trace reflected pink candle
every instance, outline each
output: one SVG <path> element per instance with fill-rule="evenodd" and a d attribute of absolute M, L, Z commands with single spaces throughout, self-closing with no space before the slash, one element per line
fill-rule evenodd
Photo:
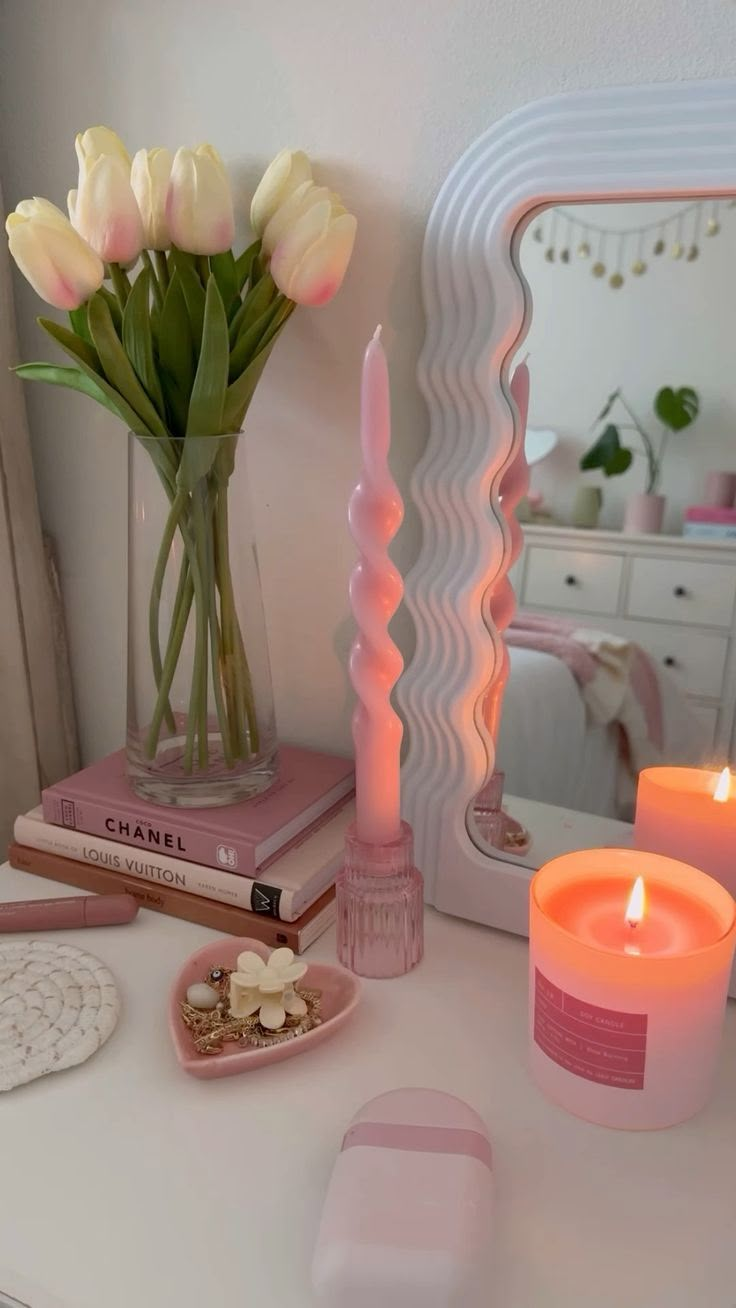
<path fill-rule="evenodd" d="M 652 851 L 687 861 L 717 879 L 736 897 L 736 784 L 727 767 L 722 773 L 705 769 L 663 766 L 645 769 L 639 774 L 634 831 L 634 843 L 638 849 Z"/>
<path fill-rule="evenodd" d="M 403 502 L 387 465 L 390 442 L 390 405 L 388 369 L 378 327 L 366 350 L 362 374 L 361 415 L 362 476 L 350 500 L 348 521 L 360 555 L 350 581 L 350 600 L 358 631 L 351 653 L 350 675 L 358 700 L 353 719 L 356 771 L 356 828 L 358 840 L 379 846 L 396 840 L 400 833 L 400 750 L 403 725 L 391 705 L 391 692 L 403 668 L 402 657 L 388 634 L 388 624 L 404 594 L 400 575 L 389 558 L 388 547 L 403 519 Z"/>

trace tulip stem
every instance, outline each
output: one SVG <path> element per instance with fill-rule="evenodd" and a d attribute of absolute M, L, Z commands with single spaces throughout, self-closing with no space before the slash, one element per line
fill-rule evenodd
<path fill-rule="evenodd" d="M 177 733 L 177 722 L 170 704 L 170 695 L 191 613 L 194 607 L 194 660 L 186 721 L 183 766 L 186 773 L 208 768 L 209 752 L 208 689 L 211 675 L 214 709 L 225 765 L 231 769 L 238 760 L 246 761 L 258 753 L 260 746 L 258 720 L 253 684 L 236 608 L 228 545 L 228 484 L 204 476 L 190 492 L 168 490 L 170 510 L 163 534 L 151 590 L 149 613 L 149 632 L 157 700 L 144 744 L 145 757 L 155 759 L 164 725 L 169 733 Z M 178 530 L 184 547 L 163 660 L 159 639 L 160 608 L 165 570 L 172 560 L 171 547 Z"/>
<path fill-rule="evenodd" d="M 142 250 L 141 254 L 142 262 L 149 273 L 150 285 L 157 308 L 161 309 L 163 305 L 163 294 L 152 262 L 150 253 L 146 250 Z"/>

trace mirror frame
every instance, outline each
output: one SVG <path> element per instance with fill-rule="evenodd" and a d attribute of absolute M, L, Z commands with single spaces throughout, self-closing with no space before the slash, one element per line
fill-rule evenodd
<path fill-rule="evenodd" d="M 415 656 L 399 684 L 398 700 L 409 727 L 409 746 L 402 774 L 403 812 L 414 828 L 417 864 L 424 874 L 427 901 L 442 911 L 527 935 L 530 869 L 491 858 L 473 844 L 467 828 L 468 806 L 494 768 L 494 747 L 483 721 L 482 704 L 501 669 L 502 638 L 490 615 L 505 609 L 503 627 L 510 619 L 514 600 L 507 578 L 512 543 L 497 489 L 522 440 L 518 415 L 509 393 L 509 365 L 527 332 L 531 314 L 530 290 L 520 270 L 519 245 L 525 228 L 539 210 L 550 205 L 736 195 L 736 80 L 625 87 L 567 94 L 533 103 L 507 116 L 481 136 L 460 159 L 441 188 L 430 216 L 423 249 L 422 280 L 427 330 L 417 376 L 429 411 L 429 441 L 413 475 L 412 494 L 422 523 L 423 541 L 418 561 L 406 580 L 406 600 L 416 631 Z"/>

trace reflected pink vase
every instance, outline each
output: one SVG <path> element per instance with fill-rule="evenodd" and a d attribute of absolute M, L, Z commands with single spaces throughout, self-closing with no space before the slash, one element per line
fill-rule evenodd
<path fill-rule="evenodd" d="M 736 473 L 729 471 L 716 470 L 708 473 L 706 480 L 705 497 L 705 503 L 714 507 L 731 508 L 736 500 Z"/>
<path fill-rule="evenodd" d="M 666 502 L 666 497 L 656 494 L 638 493 L 631 496 L 626 506 L 623 529 L 627 534 L 657 534 L 661 532 Z"/>

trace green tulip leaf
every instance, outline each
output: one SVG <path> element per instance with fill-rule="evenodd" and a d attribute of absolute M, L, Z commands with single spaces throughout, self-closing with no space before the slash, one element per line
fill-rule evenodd
<path fill-rule="evenodd" d="M 205 308 L 205 292 L 200 279 L 191 264 L 185 263 L 177 264 L 177 271 L 188 314 L 194 351 L 197 357 L 201 349 Z"/>
<path fill-rule="evenodd" d="M 93 345 L 88 343 L 76 334 L 55 321 L 40 316 L 36 321 L 68 354 L 92 373 L 102 375 L 102 369 L 99 357 Z"/>
<path fill-rule="evenodd" d="M 100 384 L 78 369 L 38 362 L 19 365 L 12 370 L 23 380 L 39 381 L 67 388 L 86 395 L 99 403 L 119 419 L 127 421 L 123 402 L 116 403 L 112 398 L 112 392 L 106 393 Z"/>
<path fill-rule="evenodd" d="M 692 424 L 698 415 L 700 406 L 697 392 L 692 387 L 683 387 L 675 391 L 670 387 L 664 387 L 657 393 L 654 403 L 655 412 L 662 422 L 671 430 L 676 432 L 682 430 Z"/>
<path fill-rule="evenodd" d="M 217 455 L 213 465 L 213 474 L 219 486 L 226 487 L 234 470 L 237 445 L 237 434 L 223 436 L 218 443 Z"/>
<path fill-rule="evenodd" d="M 123 345 L 137 376 L 160 416 L 165 417 L 164 400 L 154 358 L 150 314 L 150 275 L 148 269 L 143 269 L 133 285 L 123 313 Z"/>
<path fill-rule="evenodd" d="M 181 270 L 182 267 L 189 267 L 196 272 L 197 268 L 197 256 L 190 252 L 184 251 L 172 244 L 169 257 L 170 271 L 172 275 L 175 269 Z"/>
<path fill-rule="evenodd" d="M 92 345 L 92 340 L 89 328 L 87 314 L 87 306 L 84 304 L 73 310 L 69 311 L 69 319 L 73 332 L 90 345 Z"/>
<path fill-rule="evenodd" d="M 248 246 L 235 261 L 236 278 L 238 291 L 242 292 L 244 285 L 250 280 L 252 267 L 254 260 L 260 252 L 262 240 L 258 239 Z"/>
<path fill-rule="evenodd" d="M 223 410 L 227 385 L 228 351 L 227 321 L 224 307 L 214 274 L 210 274 L 207 287 L 202 345 L 189 406 L 186 437 L 183 444 L 177 479 L 178 485 L 189 492 L 208 474 L 217 455 L 220 442 L 217 438 L 223 431 Z"/>
<path fill-rule="evenodd" d="M 176 267 L 165 297 L 159 325 L 159 356 L 161 368 L 161 380 L 171 421 L 177 435 L 183 437 L 186 431 L 189 400 L 194 378 L 196 358 L 191 327 L 179 269 Z"/>
<path fill-rule="evenodd" d="M 154 349 L 154 358 L 158 358 L 158 345 L 161 315 L 161 308 L 155 299 L 150 308 L 150 313 L 149 318 Z"/>
<path fill-rule="evenodd" d="M 263 346 L 239 378 L 227 387 L 223 417 L 223 429 L 234 432 L 241 428 L 246 412 L 274 345 L 275 337 L 267 345 Z"/>
<path fill-rule="evenodd" d="M 262 278 L 249 292 L 231 322 L 229 329 L 230 348 L 234 348 L 242 332 L 247 330 L 257 319 L 261 317 L 273 300 L 277 293 L 275 285 L 270 275 Z"/>
<path fill-rule="evenodd" d="M 152 435 L 164 438 L 169 437 L 166 428 L 153 403 L 143 388 L 114 328 L 109 308 L 105 299 L 95 294 L 89 302 L 88 309 L 89 324 L 94 343 L 107 379 L 140 417 Z"/>
<path fill-rule="evenodd" d="M 290 303 L 280 294 L 260 317 L 238 336 L 237 342 L 231 352 L 229 366 L 229 380 L 234 381 L 248 365 L 257 353 L 268 330 L 283 314 L 285 304 Z"/>
<path fill-rule="evenodd" d="M 97 292 L 107 303 L 116 332 L 122 339 L 122 311 L 118 299 L 106 286 L 102 285 Z"/>
<path fill-rule="evenodd" d="M 235 260 L 231 250 L 210 256 L 210 265 L 211 271 L 215 278 L 223 303 L 228 321 L 232 317 L 240 304 L 238 278 Z"/>
<path fill-rule="evenodd" d="M 187 434 L 181 446 L 181 458 L 177 474 L 177 486 L 191 494 L 202 480 L 210 473 L 223 440 L 228 438 L 220 435 L 203 436 Z"/>
<path fill-rule="evenodd" d="M 191 395 L 186 434 L 204 435 L 221 434 L 223 409 L 227 384 L 228 356 L 228 330 L 224 306 L 214 275 L 210 273 L 206 297 L 202 345 Z"/>
<path fill-rule="evenodd" d="M 92 367 L 78 347 L 85 345 L 73 333 L 69 332 L 53 320 L 39 318 L 38 322 L 48 333 L 78 364 L 83 373 L 95 383 L 119 413 L 131 430 L 140 435 L 152 435 L 141 418 L 114 387 L 109 384 L 99 370 L 100 366 L 95 350 L 90 351 L 97 362 L 97 367 Z"/>
<path fill-rule="evenodd" d="M 284 301 L 280 313 L 269 326 L 264 334 L 261 344 L 261 349 L 265 348 L 272 343 L 296 308 L 296 303 L 284 297 Z"/>
<path fill-rule="evenodd" d="M 251 290 L 255 287 L 259 280 L 264 276 L 268 266 L 268 262 L 261 251 L 257 251 L 251 262 L 249 280 Z"/>

